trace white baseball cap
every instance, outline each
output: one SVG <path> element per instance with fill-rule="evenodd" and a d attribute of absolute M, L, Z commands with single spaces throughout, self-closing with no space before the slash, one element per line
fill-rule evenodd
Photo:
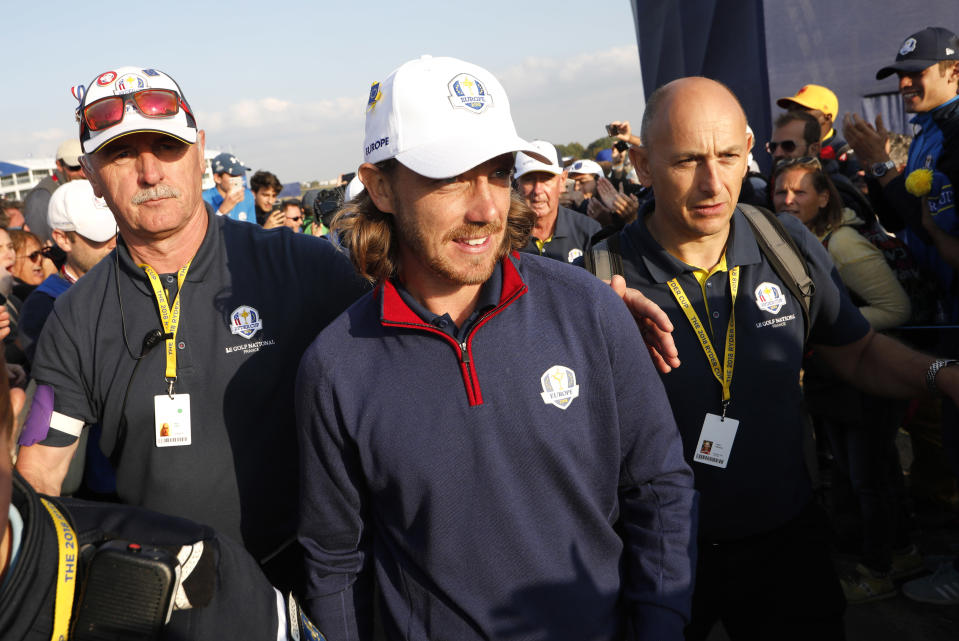
<path fill-rule="evenodd" d="M 392 157 L 411 170 L 423 176 L 436 179 L 456 176 L 501 154 L 524 150 L 538 156 L 535 148 L 517 135 L 505 90 L 496 78 L 485 69 L 459 59 L 424 55 L 397 68 L 383 81 L 372 84 L 367 107 L 364 160 L 373 164 Z"/>
<path fill-rule="evenodd" d="M 79 179 L 65 183 L 54 191 L 50 198 L 47 216 L 50 229 L 65 231 L 74 231 L 92 242 L 105 242 L 117 234 L 117 227 L 113 214 L 104 200 L 95 196 L 92 186 L 87 180 Z"/>
<path fill-rule="evenodd" d="M 597 176 L 597 178 L 605 177 L 603 170 L 599 164 L 591 160 L 586 159 L 584 160 L 577 160 L 568 168 L 569 174 L 593 174 Z"/>
<path fill-rule="evenodd" d="M 77 114 L 80 125 L 80 139 L 85 153 L 94 153 L 112 140 L 125 135 L 142 132 L 156 132 L 169 135 L 188 144 L 196 143 L 197 128 L 195 119 L 182 91 L 172 77 L 156 69 L 131 66 L 124 66 L 103 72 L 93 79 L 88 87 L 79 86 L 73 87 L 73 93 L 80 103 Z M 132 100 L 123 103 L 122 120 L 101 130 L 91 131 L 84 120 L 84 110 L 97 101 L 105 98 L 137 93 L 147 89 L 164 89 L 176 92 L 178 110 L 174 115 L 162 117 L 145 117 Z"/>
<path fill-rule="evenodd" d="M 351 201 L 364 191 L 365 187 L 361 181 L 358 175 L 355 175 L 351 180 L 345 189 L 343 201 L 346 203 Z"/>
<path fill-rule="evenodd" d="M 522 152 L 518 153 L 516 157 L 514 176 L 518 178 L 527 173 L 534 172 L 546 172 L 557 176 L 563 172 L 563 168 L 559 165 L 557 152 L 554 146 L 547 141 L 537 140 L 530 143 L 538 152 L 543 157 L 548 161 L 544 163 Z"/>
<path fill-rule="evenodd" d="M 76 139 L 72 139 L 64 142 L 58 147 L 56 154 L 56 160 L 60 160 L 69 167 L 76 167 L 80 165 L 79 158 L 83 153 L 81 146 L 80 141 Z"/>

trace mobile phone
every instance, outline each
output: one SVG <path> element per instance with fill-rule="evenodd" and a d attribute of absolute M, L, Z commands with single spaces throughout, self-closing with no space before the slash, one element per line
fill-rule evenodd
<path fill-rule="evenodd" d="M 606 130 L 609 136 L 617 136 L 620 132 L 620 126 L 612 124 L 606 124 Z"/>
<path fill-rule="evenodd" d="M 231 191 L 234 190 L 243 188 L 243 176 L 230 176 L 230 183 L 232 187 Z"/>
<path fill-rule="evenodd" d="M 125 541 L 109 541 L 95 550 L 83 569 L 83 581 L 77 606 L 71 639 L 82 641 L 113 639 L 158 639 L 172 612 L 176 587 L 179 580 L 180 566 L 176 556 L 163 549 Z"/>

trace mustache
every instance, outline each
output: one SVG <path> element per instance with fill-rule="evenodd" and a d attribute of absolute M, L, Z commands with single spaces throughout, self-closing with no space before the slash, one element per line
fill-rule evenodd
<path fill-rule="evenodd" d="M 448 232 L 444 237 L 444 242 L 452 241 L 459 238 L 470 237 L 480 237 L 492 235 L 498 233 L 503 229 L 503 225 L 499 223 L 487 223 L 485 224 L 467 224 L 461 225 Z"/>
<path fill-rule="evenodd" d="M 132 198 L 132 203 L 138 205 L 149 200 L 167 198 L 180 198 L 181 192 L 177 187 L 161 184 L 150 188 L 139 190 Z"/>

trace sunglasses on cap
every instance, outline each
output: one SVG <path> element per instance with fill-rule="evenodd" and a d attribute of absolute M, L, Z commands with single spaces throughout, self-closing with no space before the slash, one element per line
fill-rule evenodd
<path fill-rule="evenodd" d="M 145 89 L 140 91 L 114 96 L 108 96 L 95 101 L 82 108 L 82 123 L 91 131 L 101 131 L 117 124 L 123 120 L 125 112 L 125 105 L 129 102 L 133 102 L 142 116 L 149 118 L 163 118 L 175 116 L 181 108 L 192 117 L 192 112 L 188 104 L 176 91 L 169 89 Z"/>
<path fill-rule="evenodd" d="M 780 146 L 785 153 L 791 153 L 795 151 L 797 147 L 797 142 L 790 140 L 784 140 L 786 141 L 777 142 L 771 141 L 766 143 L 766 151 L 771 154 L 775 153 L 775 152 Z"/>
<path fill-rule="evenodd" d="M 818 170 L 822 170 L 822 165 L 819 159 L 811 156 L 802 156 L 804 157 L 790 158 L 779 160 L 775 165 L 775 171 L 778 172 L 791 167 L 800 167 Z"/>

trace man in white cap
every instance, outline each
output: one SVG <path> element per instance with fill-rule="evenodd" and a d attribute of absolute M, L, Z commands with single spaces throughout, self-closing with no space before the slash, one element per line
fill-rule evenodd
<path fill-rule="evenodd" d="M 577 160 L 570 165 L 567 170 L 568 175 L 574 182 L 575 190 L 582 194 L 583 200 L 575 209 L 585 214 L 589 205 L 589 201 L 597 191 L 599 179 L 605 177 L 602 167 L 594 161 L 585 159 L 583 160 Z"/>
<path fill-rule="evenodd" d="M 293 410 L 295 365 L 315 334 L 365 291 L 346 259 L 328 243 L 300 234 L 272 231 L 208 212 L 201 196 L 205 137 L 180 86 L 168 75 L 150 67 L 118 67 L 95 76 L 86 89 L 77 88 L 79 135 L 85 154 L 80 158 L 95 194 L 106 199 L 121 234 L 111 260 L 102 261 L 59 298 L 37 344 L 32 373 L 38 384 L 51 390 L 46 407 L 34 403 L 20 439 L 19 471 L 39 492 L 57 495 L 81 431 L 98 422 L 103 430 L 98 444 L 114 465 L 117 495 L 123 502 L 202 522 L 242 543 L 259 562 L 272 583 L 286 590 L 295 585 L 301 568 L 295 542 L 298 477 Z"/>
<path fill-rule="evenodd" d="M 517 153 L 514 174 L 519 193 L 536 214 L 536 220 L 529 243 L 521 251 L 538 254 L 571 263 L 580 256 L 588 245 L 591 237 L 601 229 L 601 225 L 591 218 L 561 206 L 559 202 L 559 196 L 565 187 L 566 173 L 559 165 L 555 146 L 545 141 L 534 141 L 530 144 L 549 162 L 542 162 L 522 152 Z"/>
<path fill-rule="evenodd" d="M 423 57 L 405 64 L 370 89 L 363 162 L 358 171 L 366 190 L 349 203 L 333 228 L 359 271 L 378 285 L 321 333 L 301 360 L 296 392 L 302 468 L 299 538 L 305 549 L 308 578 L 303 606 L 328 639 L 371 639 L 373 576 L 379 586 L 385 631 L 389 639 L 542 638 L 556 640 L 643 638 L 681 640 L 689 606 L 695 492 L 663 390 L 632 317 L 612 289 L 574 266 L 514 251 L 527 243 L 534 216 L 509 190 L 516 151 L 544 160 L 537 148 L 517 137 L 504 88 L 488 71 L 459 59 Z"/>
<path fill-rule="evenodd" d="M 41 180 L 26 196 L 24 206 L 24 216 L 27 224 L 32 232 L 43 242 L 52 240 L 47 222 L 48 205 L 52 194 L 58 187 L 72 180 L 85 178 L 78 157 L 83 153 L 79 140 L 71 139 L 61 143 L 57 150 L 55 162 L 57 167 L 54 173 Z"/>
<path fill-rule="evenodd" d="M 91 184 L 84 179 L 71 181 L 55 191 L 50 200 L 48 212 L 48 223 L 53 241 L 66 255 L 66 261 L 59 272 L 48 277 L 25 300 L 21 311 L 19 327 L 20 339 L 28 358 L 32 361 L 35 345 L 46 319 L 52 311 L 55 299 L 86 273 L 115 247 L 117 228 L 113 215 L 104 200 L 95 196 Z"/>

